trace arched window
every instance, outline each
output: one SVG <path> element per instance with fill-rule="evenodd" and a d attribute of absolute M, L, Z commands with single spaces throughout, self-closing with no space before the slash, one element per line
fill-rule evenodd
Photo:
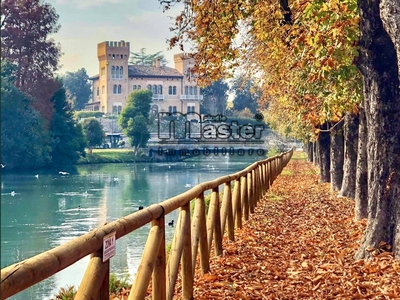
<path fill-rule="evenodd" d="M 185 95 L 188 95 L 189 94 L 189 90 L 188 86 L 185 86 Z"/>
<path fill-rule="evenodd" d="M 117 94 L 117 85 L 113 85 L 113 94 Z"/>
<path fill-rule="evenodd" d="M 120 114 L 122 110 L 122 106 L 118 106 L 118 114 Z"/>
<path fill-rule="evenodd" d="M 191 111 L 191 107 L 189 106 L 187 106 L 187 113 L 190 113 Z"/>
<path fill-rule="evenodd" d="M 141 89 L 141 85 L 138 85 L 137 88 L 139 91 Z"/>
<path fill-rule="evenodd" d="M 152 90 L 153 94 L 157 94 L 157 86 L 155 85 L 153 85 Z"/>
<path fill-rule="evenodd" d="M 119 78 L 122 79 L 123 77 L 123 67 L 122 66 L 120 67 Z"/>
<path fill-rule="evenodd" d="M 118 94 L 122 94 L 122 86 L 120 85 L 118 85 Z"/>
<path fill-rule="evenodd" d="M 133 85 L 133 90 L 136 90 L 137 88 L 137 86 L 135 85 Z"/>
<path fill-rule="evenodd" d="M 96 95 L 99 96 L 99 87 L 97 87 L 96 91 Z"/>
<path fill-rule="evenodd" d="M 168 90 L 168 94 L 171 95 L 173 94 L 172 86 L 169 86 Z"/>
<path fill-rule="evenodd" d="M 120 58 L 123 59 L 123 55 L 121 53 Z"/>
<path fill-rule="evenodd" d="M 172 107 L 173 106 L 169 106 L 169 113 L 172 113 L 173 112 Z"/>
<path fill-rule="evenodd" d="M 195 85 L 194 90 L 194 95 L 197 95 L 197 87 Z"/>
<path fill-rule="evenodd" d="M 177 107 L 175 106 L 173 106 L 173 113 L 176 113 L 177 111 Z"/>
<path fill-rule="evenodd" d="M 192 112 L 195 112 L 195 106 L 192 106 Z"/>
<path fill-rule="evenodd" d="M 112 111 L 113 114 L 116 114 L 117 112 L 117 106 L 113 106 Z"/>
<path fill-rule="evenodd" d="M 193 86 L 190 86 L 189 90 L 189 94 L 192 95 L 193 95 Z"/>
<path fill-rule="evenodd" d="M 176 95 L 177 93 L 177 89 L 175 85 L 173 88 L 173 95 Z"/>
<path fill-rule="evenodd" d="M 158 94 L 162 95 L 163 93 L 163 89 L 162 85 L 158 85 L 158 91 L 157 89 Z"/>
<path fill-rule="evenodd" d="M 115 79 L 115 73 L 116 75 L 115 71 L 116 73 L 115 66 L 112 66 L 111 71 L 112 80 L 113 79 Z"/>
<path fill-rule="evenodd" d="M 147 89 L 152 90 L 152 86 L 151 85 L 147 85 Z"/>

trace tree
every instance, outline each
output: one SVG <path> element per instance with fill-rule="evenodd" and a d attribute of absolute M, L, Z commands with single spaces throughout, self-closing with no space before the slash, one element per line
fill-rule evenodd
<path fill-rule="evenodd" d="M 136 155 L 141 147 L 145 147 L 150 135 L 147 125 L 149 119 L 150 105 L 152 101 L 152 92 L 148 90 L 139 90 L 131 93 L 128 98 L 127 105 L 122 111 L 118 121 L 120 126 L 127 137 L 128 137 L 130 144 L 134 149 Z"/>
<path fill-rule="evenodd" d="M 60 79 L 59 84 L 59 89 L 50 100 L 54 108 L 54 112 L 51 121 L 49 130 L 51 138 L 51 145 L 52 153 L 51 151 L 52 161 L 51 159 L 53 165 L 68 165 L 75 164 L 81 155 L 84 155 L 85 143 L 82 134 L 82 128 L 76 124 L 71 107 L 66 98 L 66 92 Z"/>
<path fill-rule="evenodd" d="M 101 145 L 104 139 L 104 133 L 103 128 L 99 121 L 93 118 L 89 118 L 84 120 L 83 125 L 84 134 L 85 134 L 89 149 L 90 148 L 91 148 Z"/>
<path fill-rule="evenodd" d="M 15 80 L 12 74 L 14 73 L 13 66 L 3 61 L 1 64 L 1 163 L 7 165 L 7 168 L 25 169 L 42 167 L 48 163 L 50 159 L 49 135 L 44 127 L 44 123 L 38 112 L 34 110 L 31 106 L 33 99 L 25 95 L 13 85 Z"/>
<path fill-rule="evenodd" d="M 30 95 L 36 100 L 33 103 L 34 108 L 39 111 L 44 118 L 49 121 L 51 119 L 52 109 L 50 99 L 58 89 L 58 85 L 54 78 L 54 73 L 58 67 L 58 61 L 61 53 L 59 48 L 49 36 L 57 32 L 59 28 L 58 21 L 58 16 L 52 6 L 39 0 L 5 0 L 1 2 L 1 57 L 15 66 L 14 72 L 15 84 L 21 91 Z"/>
<path fill-rule="evenodd" d="M 233 100 L 233 110 L 241 111 L 247 108 L 254 114 L 258 111 L 258 105 L 257 101 L 261 96 L 261 89 L 257 88 L 253 80 L 246 78 L 243 73 L 234 78 L 233 84 L 231 88 L 231 91 L 235 92 L 235 96 Z"/>
<path fill-rule="evenodd" d="M 160 64 L 160 65 L 165 66 L 168 62 L 165 58 L 161 51 L 157 52 L 153 54 L 146 54 L 146 49 L 141 47 L 140 52 L 134 53 L 136 52 L 131 52 L 130 64 L 131 63 L 137 65 L 148 66 L 152 66 L 155 60 L 159 58 Z"/>
<path fill-rule="evenodd" d="M 63 76 L 63 80 L 64 86 L 67 92 L 67 96 L 68 100 L 72 103 L 72 108 L 75 110 L 79 110 L 84 109 L 86 104 L 89 100 L 91 96 L 91 84 L 89 80 L 89 77 L 84 67 L 75 72 L 68 72 Z"/>
<path fill-rule="evenodd" d="M 227 97 L 228 99 L 227 93 L 229 90 L 228 84 L 222 80 L 214 81 L 211 85 L 205 87 L 202 92 L 203 96 L 203 99 L 200 106 L 204 109 L 204 113 L 209 114 L 215 115 L 217 114 L 221 114 L 225 115 L 227 107 Z"/>
<path fill-rule="evenodd" d="M 361 258 L 369 257 L 371 254 L 370 247 L 387 249 L 387 244 L 393 250 L 395 257 L 400 258 L 400 107 L 400 18 L 398 14 L 400 7 L 400 1 L 359 1 L 361 19 L 360 24 L 361 31 L 359 67 L 363 75 L 365 116 L 368 137 L 367 142 L 368 195 L 368 225 L 356 257 Z"/>
<path fill-rule="evenodd" d="M 241 67 L 258 78 L 263 90 L 263 100 L 269 99 L 278 105 L 270 105 L 287 123 L 287 127 L 305 130 L 310 140 L 317 139 L 317 147 L 322 157 L 328 157 L 330 152 L 323 146 L 339 144 L 329 142 L 333 127 L 348 113 L 358 114 L 362 97 L 365 101 L 361 106 L 365 111 L 365 123 L 360 117 L 360 127 L 367 132 L 366 162 L 368 173 L 368 226 L 358 254 L 359 258 L 369 257 L 371 248 L 392 248 L 396 257 L 400 259 L 400 172 L 400 101 L 399 96 L 400 20 L 398 14 L 400 4 L 398 0 L 346 1 L 285 1 L 206 0 L 202 1 L 184 1 L 184 8 L 176 20 L 174 30 L 176 34 L 170 41 L 171 46 L 178 45 L 182 47 L 185 42 L 194 42 L 195 65 L 192 69 L 200 81 L 214 80 L 225 77 L 226 73 L 241 63 Z M 328 160 L 317 157 L 321 170 L 326 167 L 331 172 L 338 172 L 327 164 Z M 179 0 L 160 0 L 167 9 Z M 342 152 L 333 151 L 332 160 Z"/>

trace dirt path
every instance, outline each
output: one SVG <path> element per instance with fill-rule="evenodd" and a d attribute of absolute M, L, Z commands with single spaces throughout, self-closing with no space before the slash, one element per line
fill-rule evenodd
<path fill-rule="evenodd" d="M 353 218 L 354 201 L 346 198 L 337 198 L 335 194 L 330 193 L 328 184 L 318 184 L 317 168 L 299 157 L 304 155 L 298 152 L 274 183 L 265 199 L 259 203 L 253 215 L 235 235 L 235 242 L 229 242 L 225 236 L 223 257 L 212 257 L 210 265 L 211 273 L 203 275 L 196 271 L 194 299 L 400 299 L 400 262 L 394 260 L 389 252 L 383 252 L 369 262 L 354 261 L 353 257 L 365 226 L 365 221 L 354 223 Z"/>

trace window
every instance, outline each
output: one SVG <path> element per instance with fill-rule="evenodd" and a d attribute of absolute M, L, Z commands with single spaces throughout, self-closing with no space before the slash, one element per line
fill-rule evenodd
<path fill-rule="evenodd" d="M 120 69 L 119 78 L 122 79 L 123 77 L 123 68 L 121 65 Z"/>
<path fill-rule="evenodd" d="M 185 86 L 185 95 L 188 95 L 189 94 L 189 90 L 188 86 Z"/>
<path fill-rule="evenodd" d="M 112 59 L 115 59 L 115 54 L 112 54 Z"/>
<path fill-rule="evenodd" d="M 195 112 L 195 106 L 187 106 L 187 111 L 188 113 L 193 112 Z"/>
<path fill-rule="evenodd" d="M 135 85 L 133 85 L 133 90 L 137 90 L 137 86 Z"/>
<path fill-rule="evenodd" d="M 137 88 L 139 91 L 141 89 L 141 85 L 138 85 Z"/>
<path fill-rule="evenodd" d="M 173 88 L 173 95 L 176 95 L 177 93 L 177 89 L 175 85 Z"/>
<path fill-rule="evenodd" d="M 194 87 L 194 95 L 197 95 L 197 87 Z"/>
<path fill-rule="evenodd" d="M 120 94 L 122 94 L 122 86 L 120 85 L 118 85 L 117 93 Z"/>
<path fill-rule="evenodd" d="M 147 89 L 150 90 L 152 90 L 152 86 L 151 85 L 147 85 Z"/>
<path fill-rule="evenodd" d="M 120 58 L 123 59 L 123 55 L 121 53 Z"/>
<path fill-rule="evenodd" d="M 177 111 L 177 110 L 176 106 L 173 106 L 173 113 L 176 113 Z"/>
<path fill-rule="evenodd" d="M 157 94 L 157 86 L 155 85 L 153 85 L 152 90 L 153 94 Z"/>
<path fill-rule="evenodd" d="M 161 95 L 163 94 L 163 89 L 162 85 L 158 85 L 158 88 L 157 93 Z"/>
<path fill-rule="evenodd" d="M 117 85 L 113 85 L 113 94 L 117 94 Z"/>
<path fill-rule="evenodd" d="M 115 79 L 116 77 L 116 73 L 115 66 L 112 66 L 111 71 L 111 75 L 112 79 Z"/>
<path fill-rule="evenodd" d="M 193 95 L 193 86 L 190 86 L 189 90 L 189 94 L 192 95 Z"/>
<path fill-rule="evenodd" d="M 173 91 L 172 86 L 169 86 L 168 90 L 168 94 L 171 95 L 173 94 Z"/>
<path fill-rule="evenodd" d="M 169 106 L 169 113 L 172 113 L 172 106 Z"/>
<path fill-rule="evenodd" d="M 105 68 L 101 68 L 101 76 L 104 76 L 105 74 Z"/>
<path fill-rule="evenodd" d="M 105 92 L 105 86 L 103 84 L 102 89 L 102 94 L 106 93 Z"/>
<path fill-rule="evenodd" d="M 113 114 L 117 113 L 117 106 L 113 106 L 112 111 Z"/>
<path fill-rule="evenodd" d="M 96 95 L 99 96 L 99 87 L 97 87 L 96 91 Z"/>
<path fill-rule="evenodd" d="M 118 114 L 120 114 L 122 110 L 122 106 L 118 106 Z"/>

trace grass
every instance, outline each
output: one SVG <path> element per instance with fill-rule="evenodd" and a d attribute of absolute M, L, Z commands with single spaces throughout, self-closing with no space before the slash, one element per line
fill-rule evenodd
<path fill-rule="evenodd" d="M 68 286 L 65 288 L 60 288 L 60 289 L 56 295 L 53 296 L 56 297 L 49 300 L 72 300 L 74 299 L 77 292 L 77 291 L 74 286 Z"/>
<path fill-rule="evenodd" d="M 115 274 L 111 273 L 109 279 L 109 290 L 110 294 L 117 294 L 124 289 L 128 289 L 131 287 L 130 278 L 128 274 L 122 276 L 118 276 Z"/>
<path fill-rule="evenodd" d="M 301 151 L 294 151 L 293 155 L 292 156 L 291 160 L 298 160 L 296 161 L 302 160 L 306 160 L 307 158 L 306 153 Z"/>
<path fill-rule="evenodd" d="M 93 149 L 91 153 L 86 153 L 86 157 L 82 157 L 78 160 L 78 164 L 85 164 L 108 163 L 114 163 L 135 162 L 143 162 L 148 160 L 145 156 L 136 156 L 132 150 L 122 149 Z"/>

